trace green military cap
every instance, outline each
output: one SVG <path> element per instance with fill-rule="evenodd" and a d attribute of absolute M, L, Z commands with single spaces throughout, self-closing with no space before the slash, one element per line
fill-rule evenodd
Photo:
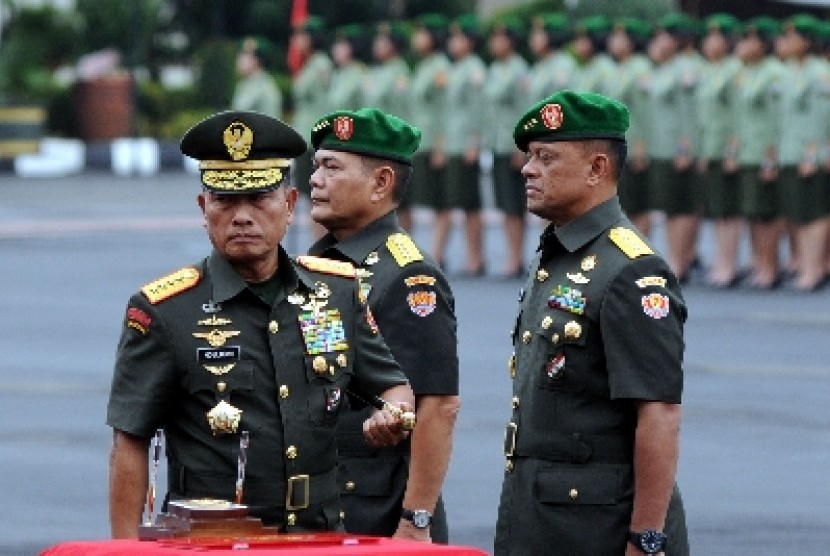
<path fill-rule="evenodd" d="M 492 32 L 510 32 L 519 35 L 524 34 L 526 27 L 525 22 L 520 18 L 516 16 L 512 16 L 508 15 L 497 19 L 492 22 L 491 29 Z"/>
<path fill-rule="evenodd" d="M 680 12 L 673 12 L 662 17 L 658 23 L 658 27 L 673 35 L 684 35 L 688 36 L 697 34 L 697 25 L 694 19 Z"/>
<path fill-rule="evenodd" d="M 200 161 L 201 179 L 205 189 L 220 193 L 253 193 L 271 190 L 281 185 L 288 174 L 292 159 L 304 153 L 307 148 L 305 141 L 292 127 L 277 119 L 257 112 L 247 111 L 225 111 L 213 115 L 194 125 L 183 136 L 180 147 L 183 154 Z"/>
<path fill-rule="evenodd" d="M 474 14 L 466 14 L 458 17 L 451 23 L 450 28 L 452 32 L 459 32 L 471 37 L 477 37 L 480 30 L 480 25 L 478 20 Z"/>
<path fill-rule="evenodd" d="M 561 13 L 550 13 L 538 15 L 534 18 L 532 23 L 534 27 L 544 29 L 548 31 L 565 31 L 569 29 L 567 17 Z"/>
<path fill-rule="evenodd" d="M 249 53 L 255 56 L 264 64 L 271 61 L 274 55 L 274 47 L 272 43 L 266 39 L 261 37 L 246 37 L 241 42 L 239 48 L 241 52 Z"/>
<path fill-rule="evenodd" d="M 349 24 L 338 27 L 335 31 L 335 37 L 339 40 L 347 40 L 351 41 L 359 39 L 364 35 L 364 28 L 359 24 Z"/>
<path fill-rule="evenodd" d="M 652 32 L 652 29 L 649 23 L 641 19 L 633 17 L 624 17 L 615 21 L 615 28 L 622 30 L 632 38 L 644 40 L 649 38 Z"/>
<path fill-rule="evenodd" d="M 745 23 L 744 30 L 746 32 L 754 32 L 765 37 L 774 37 L 781 33 L 781 24 L 775 19 L 768 16 L 758 16 Z"/>
<path fill-rule="evenodd" d="M 432 31 L 446 31 L 449 25 L 449 20 L 444 15 L 437 13 L 429 13 L 419 16 L 415 21 L 415 25 L 418 27 L 422 27 Z"/>
<path fill-rule="evenodd" d="M 710 31 L 718 31 L 725 35 L 736 34 L 740 33 L 741 27 L 740 21 L 735 17 L 730 14 L 724 13 L 716 13 L 706 18 L 705 23 L 706 29 Z"/>
<path fill-rule="evenodd" d="M 532 106 L 520 119 L 514 129 L 513 135 L 515 143 L 520 150 L 526 151 L 531 141 L 553 142 L 558 141 L 573 141 L 597 139 L 613 139 L 624 140 L 629 124 L 629 112 L 627 107 L 622 103 L 599 94 L 590 92 L 576 92 L 569 90 L 562 90 Z"/>
<path fill-rule="evenodd" d="M 394 38 L 408 38 L 410 34 L 410 28 L 405 22 L 397 21 L 390 22 L 382 22 L 377 24 L 376 31 L 378 35 L 387 35 Z"/>
<path fill-rule="evenodd" d="M 355 153 L 410 164 L 412 156 L 420 144 L 421 131 L 400 118 L 383 112 L 376 108 L 362 108 L 356 111 L 341 110 L 328 114 L 317 121 L 311 131 L 311 142 L 315 149 L 322 148 Z"/>
<path fill-rule="evenodd" d="M 799 34 L 808 38 L 817 38 L 820 34 L 820 20 L 809 14 L 797 14 L 788 19 L 785 23 L 785 27 L 795 30 Z"/>
<path fill-rule="evenodd" d="M 601 15 L 597 15 L 584 18 L 578 21 L 576 25 L 576 30 L 582 32 L 594 35 L 603 35 L 609 33 L 612 27 L 611 21 L 606 17 Z"/>
<path fill-rule="evenodd" d="M 326 22 L 322 17 L 314 15 L 310 15 L 301 23 L 294 28 L 299 31 L 314 32 L 320 32 L 325 30 L 326 26 Z"/>

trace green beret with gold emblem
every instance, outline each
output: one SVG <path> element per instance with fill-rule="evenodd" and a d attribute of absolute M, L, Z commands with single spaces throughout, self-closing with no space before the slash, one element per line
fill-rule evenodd
<path fill-rule="evenodd" d="M 421 138 L 421 131 L 404 120 L 375 108 L 362 108 L 356 111 L 340 110 L 324 116 L 315 123 L 311 131 L 311 141 L 314 148 L 350 152 L 410 164 L 412 156 L 419 146 Z"/>
<path fill-rule="evenodd" d="M 598 139 L 625 140 L 625 133 L 629 125 L 629 112 L 627 107 L 622 103 L 599 94 L 590 92 L 576 92 L 569 90 L 562 90 L 532 106 L 520 119 L 515 127 L 513 136 L 515 143 L 520 150 L 527 151 L 528 145 L 531 141 L 553 142 L 558 141 L 574 141 Z"/>
<path fill-rule="evenodd" d="M 185 133 L 180 144 L 181 152 L 187 156 L 200 161 L 201 180 L 205 189 L 219 193 L 253 193 L 267 191 L 280 186 L 288 175 L 292 159 L 306 152 L 307 146 L 304 140 L 294 129 L 278 119 L 257 112 L 247 111 L 226 111 L 212 115 L 193 126 Z"/>

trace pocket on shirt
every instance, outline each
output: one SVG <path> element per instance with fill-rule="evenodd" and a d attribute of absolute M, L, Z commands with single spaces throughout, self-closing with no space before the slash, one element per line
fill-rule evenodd
<path fill-rule="evenodd" d="M 539 471 L 536 478 L 536 485 L 539 501 L 544 504 L 553 505 L 614 505 L 618 503 L 624 494 L 621 483 L 620 469 L 612 467 L 603 468 L 591 467 L 582 469 L 576 468 L 572 469 L 560 468 Z"/>

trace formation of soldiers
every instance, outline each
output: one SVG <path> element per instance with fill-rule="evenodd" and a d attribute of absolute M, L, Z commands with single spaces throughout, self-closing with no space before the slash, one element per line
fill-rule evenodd
<path fill-rule="evenodd" d="M 682 282 L 703 271 L 697 239 L 703 218 L 714 222 L 715 256 L 707 262 L 706 283 L 723 289 L 740 284 L 767 290 L 787 282 L 789 287 L 811 291 L 823 286 L 830 271 L 828 231 L 830 199 L 827 113 L 830 99 L 830 25 L 805 14 L 780 21 L 764 16 L 741 22 L 729 14 L 716 14 L 699 21 L 677 12 L 653 24 L 632 18 L 613 21 L 599 15 L 573 22 L 561 14 L 541 14 L 529 22 L 507 17 L 486 26 L 469 14 L 450 21 L 438 14 L 423 15 L 412 22 L 340 27 L 332 33 L 318 17 L 310 17 L 291 38 L 302 47 L 304 62 L 293 82 L 294 128 L 308 134 L 309 123 L 328 111 L 373 106 L 411 121 L 424 132 L 409 194 L 399 211 L 402 223 L 410 228 L 409 205 L 426 207 L 436 212 L 431 255 L 443 266 L 453 209 L 463 210 L 467 252 L 462 275 L 485 276 L 480 184 L 482 153 L 492 153 L 493 198 L 502 214 L 510 255 L 499 272 L 508 279 L 524 275 L 525 190 L 520 170 L 525 157 L 512 143 L 513 126 L 525 107 L 561 89 L 597 92 L 623 101 L 631 111 L 626 171 L 618 192 L 628 216 L 647 234 L 655 214 L 665 214 L 667 260 Z M 752 248 L 749 271 L 739 265 L 738 247 L 745 230 L 749 230 Z M 306 189 L 311 170 L 311 152 L 297 164 L 296 184 Z"/>

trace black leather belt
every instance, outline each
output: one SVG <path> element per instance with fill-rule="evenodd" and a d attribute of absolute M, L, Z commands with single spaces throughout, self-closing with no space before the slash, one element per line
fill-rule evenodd
<path fill-rule="evenodd" d="M 291 476 L 285 481 L 269 481 L 247 478 L 245 482 L 245 502 L 254 505 L 283 507 L 290 511 L 304 509 L 330 500 L 338 495 L 337 467 L 323 473 L 315 475 L 300 474 Z M 229 500 L 234 500 L 236 476 L 232 474 L 196 471 L 171 463 L 169 477 L 169 489 L 174 497 L 208 497 Z"/>
<path fill-rule="evenodd" d="M 582 463 L 593 462 L 616 463 L 631 463 L 633 459 L 633 438 L 625 435 L 584 435 L 577 433 L 566 434 L 552 431 L 533 429 L 529 431 L 525 429 L 519 434 L 520 426 L 510 421 L 507 425 L 505 433 L 504 453 L 507 458 L 536 458 L 554 462 Z M 539 438 L 538 442 L 529 443 L 526 438 Z"/>

